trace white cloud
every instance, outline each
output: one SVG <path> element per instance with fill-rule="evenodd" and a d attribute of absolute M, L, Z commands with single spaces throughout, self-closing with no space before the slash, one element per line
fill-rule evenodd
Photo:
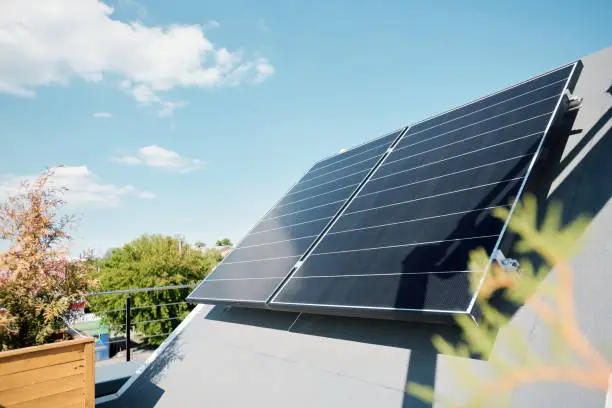
<path fill-rule="evenodd" d="M 138 157 L 132 156 L 122 156 L 120 157 L 112 157 L 111 160 L 112 161 L 124 164 L 131 165 L 137 165 L 142 164 L 142 162 Z"/>
<path fill-rule="evenodd" d="M 264 81 L 268 77 L 275 73 L 275 68 L 264 60 L 259 60 L 255 66 L 255 69 L 257 73 L 254 79 L 255 82 L 259 83 Z"/>
<path fill-rule="evenodd" d="M 151 167 L 162 168 L 183 173 L 194 171 L 201 168 L 205 163 L 198 159 L 192 159 L 183 157 L 176 152 L 169 150 L 157 145 L 152 145 L 140 148 L 135 155 L 130 155 L 110 158 L 113 161 L 130 165 L 137 165 L 142 164 Z"/>
<path fill-rule="evenodd" d="M 69 206 L 95 205 L 103 207 L 112 207 L 118 205 L 122 197 L 129 195 L 136 192 L 134 186 L 128 184 L 124 185 L 118 185 L 110 183 L 105 183 L 85 166 L 68 166 L 56 168 L 54 176 L 50 179 L 50 185 L 58 187 L 64 187 L 68 189 L 64 194 L 64 198 Z M 23 180 L 34 180 L 36 176 L 32 175 L 26 176 L 0 175 L 0 199 L 4 200 L 8 196 L 18 192 L 20 184 Z"/>
<path fill-rule="evenodd" d="M 161 99 L 153 92 L 149 86 L 141 84 L 134 86 L 130 89 L 128 85 L 127 89 L 129 93 L 130 92 L 135 99 L 137 101 L 142 104 L 161 103 Z"/>
<path fill-rule="evenodd" d="M 97 112 L 93 114 L 94 119 L 95 118 L 107 118 L 112 117 L 112 114 L 111 114 L 107 112 Z"/>
<path fill-rule="evenodd" d="M 240 52 L 233 52 L 215 46 L 205 37 L 203 25 L 174 24 L 166 26 L 148 25 L 141 22 L 124 22 L 113 18 L 113 8 L 99 0 L 2 0 L 0 19 L 0 92 L 21 96 L 34 96 L 36 87 L 55 84 L 66 85 L 75 77 L 92 82 L 102 81 L 108 75 L 123 77 L 122 88 L 129 91 L 138 101 L 155 102 L 161 97 L 157 94 L 178 87 L 207 87 L 238 84 L 246 82 L 260 82 L 273 73 L 274 69 L 266 58 L 245 59 Z"/>
<path fill-rule="evenodd" d="M 186 101 L 164 101 L 147 86 L 142 84 L 133 86 L 129 80 L 124 80 L 119 83 L 120 88 L 131 94 L 141 105 L 146 106 L 154 104 L 160 108 L 157 111 L 157 115 L 162 118 L 171 117 L 175 109 L 188 105 Z"/>
<path fill-rule="evenodd" d="M 158 116 L 163 118 L 172 116 L 175 109 L 187 105 L 187 102 L 182 101 L 174 102 L 168 101 L 164 101 L 166 102 L 162 102 L 162 106 L 157 112 Z"/>
<path fill-rule="evenodd" d="M 138 193 L 138 196 L 143 199 L 152 199 L 156 198 L 156 194 L 153 193 L 148 191 L 142 191 Z"/>
<path fill-rule="evenodd" d="M 204 28 L 218 28 L 220 27 L 220 23 L 218 21 L 214 20 L 210 20 L 204 24 Z"/>
<path fill-rule="evenodd" d="M 145 18 L 148 13 L 147 8 L 141 3 L 135 0 L 118 0 L 117 5 L 122 9 L 129 11 L 134 11 L 139 18 Z"/>

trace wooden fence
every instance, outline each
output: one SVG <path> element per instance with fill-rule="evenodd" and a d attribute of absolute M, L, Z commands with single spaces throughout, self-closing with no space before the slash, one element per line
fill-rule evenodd
<path fill-rule="evenodd" d="M 95 403 L 94 386 L 94 338 L 87 337 L 73 340 L 14 350 L 4 352 L 0 352 L 0 408 L 52 407 L 61 408 L 93 408 Z"/>

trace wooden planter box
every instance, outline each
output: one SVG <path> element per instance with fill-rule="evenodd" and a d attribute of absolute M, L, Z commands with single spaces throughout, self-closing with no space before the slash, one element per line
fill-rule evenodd
<path fill-rule="evenodd" d="M 0 408 L 48 407 L 64 408 L 93 408 L 95 403 L 94 358 L 94 339 L 89 337 L 8 351 L 0 353 Z"/>

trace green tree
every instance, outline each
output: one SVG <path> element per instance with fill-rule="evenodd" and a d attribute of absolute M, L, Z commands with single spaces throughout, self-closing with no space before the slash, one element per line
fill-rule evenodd
<path fill-rule="evenodd" d="M 194 246 L 200 249 L 202 249 L 206 247 L 206 244 L 205 243 L 201 241 L 196 241 L 198 242 L 195 242 Z"/>
<path fill-rule="evenodd" d="M 114 249 L 100 261 L 99 283 L 101 291 L 178 285 L 196 283 L 203 279 L 220 260 L 219 256 L 208 251 L 204 253 L 184 242 L 181 238 L 158 235 L 143 235 L 120 248 Z M 189 312 L 193 306 L 183 302 L 191 288 L 131 293 L 132 311 L 131 318 L 134 325 L 133 330 L 143 336 L 149 344 L 158 345 L 166 338 L 163 334 L 171 332 Z M 125 314 L 123 310 L 125 303 L 125 295 L 113 295 L 98 295 L 90 298 L 90 306 L 93 311 L 100 313 L 115 332 L 121 333 L 125 331 Z M 118 310 L 104 314 L 109 310 Z"/>
<path fill-rule="evenodd" d="M 229 238 L 224 238 L 216 241 L 216 246 L 233 246 L 233 244 Z"/>

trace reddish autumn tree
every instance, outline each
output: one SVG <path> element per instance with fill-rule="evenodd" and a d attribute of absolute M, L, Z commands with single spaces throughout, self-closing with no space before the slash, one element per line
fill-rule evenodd
<path fill-rule="evenodd" d="M 0 344 L 2 349 L 11 349 L 46 343 L 63 325 L 63 319 L 67 314 L 72 303 L 82 300 L 94 284 L 90 277 L 94 267 L 92 262 L 84 257 L 78 260 L 70 260 L 66 245 L 70 238 L 68 230 L 75 220 L 73 215 L 60 215 L 65 202 L 60 196 L 65 189 L 53 186 L 52 179 L 55 170 L 49 169 L 33 181 L 24 181 L 16 192 L 0 205 L 0 238 L 9 241 L 9 248 L 0 254 Z"/>

